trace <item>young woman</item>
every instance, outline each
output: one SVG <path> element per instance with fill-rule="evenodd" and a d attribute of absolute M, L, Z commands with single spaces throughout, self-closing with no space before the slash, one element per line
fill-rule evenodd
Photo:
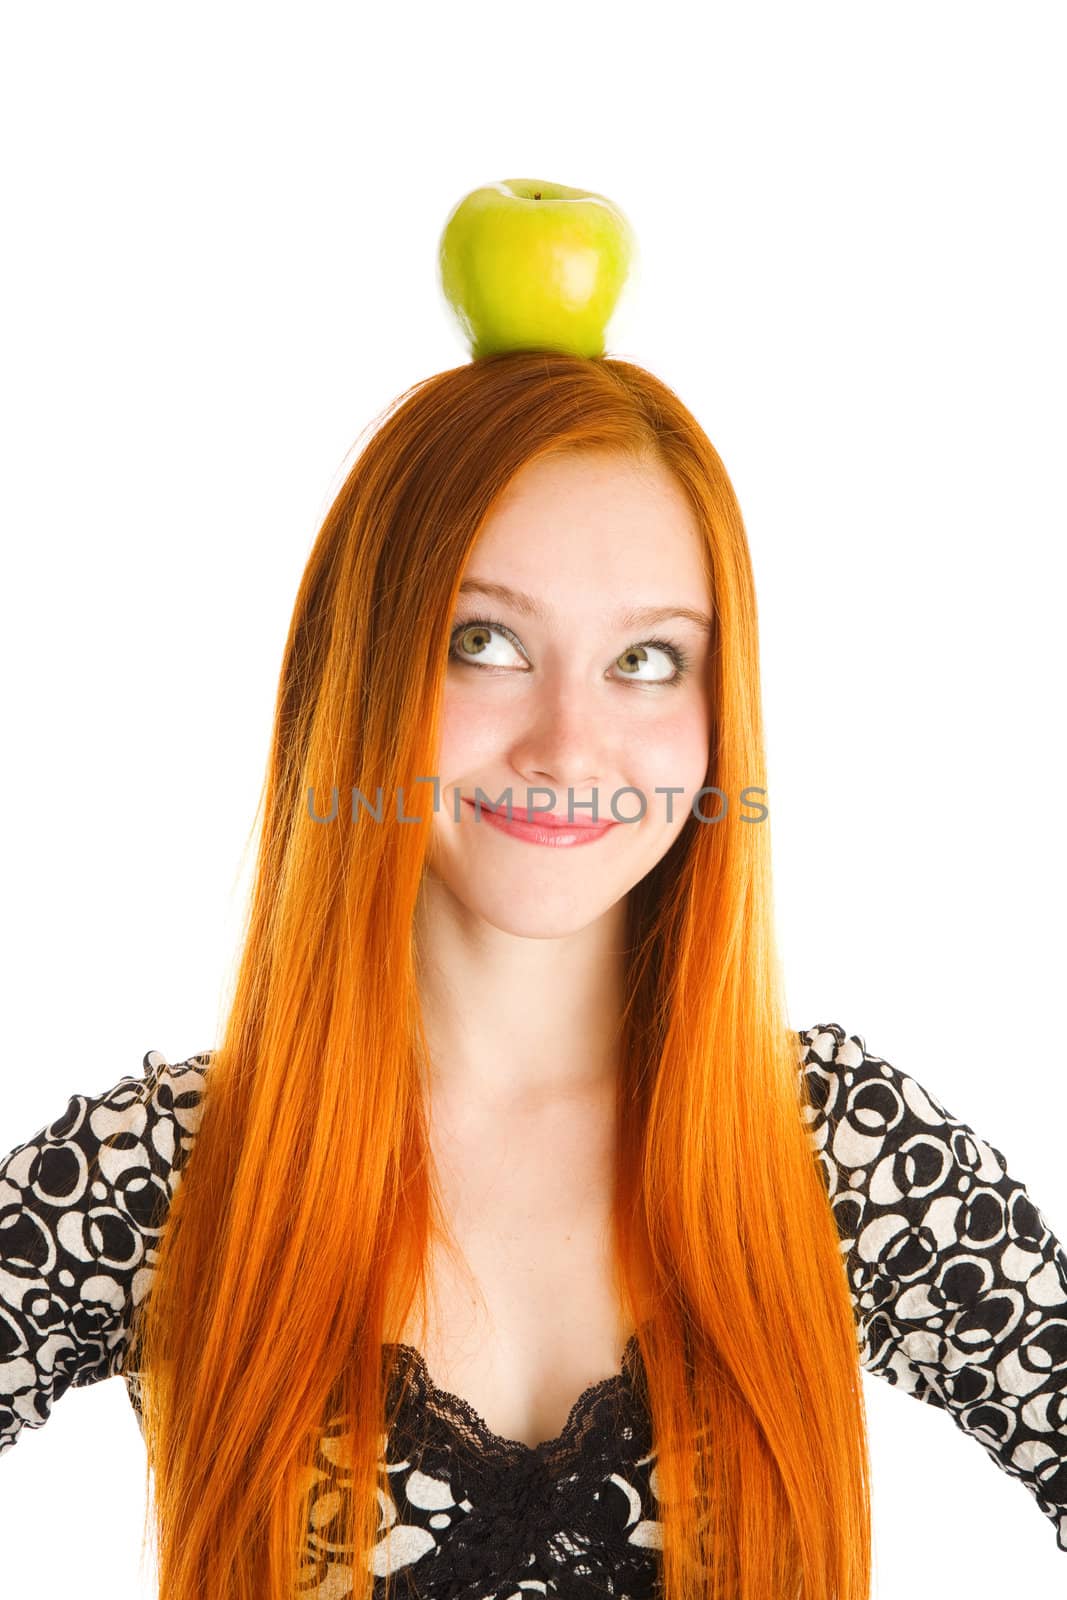
<path fill-rule="evenodd" d="M 232 1007 L 219 1047 L 173 1066 L 155 1051 L 102 1097 L 82 1096 L 0 1164 L 0 1449 L 43 1422 L 64 1389 L 122 1372 L 139 1415 L 154 1485 L 162 1600 L 413 1593 L 439 1600 L 533 1594 L 859 1600 L 870 1592 L 870 1516 L 861 1366 L 942 1409 L 1031 1493 L 1067 1551 L 1067 1257 L 1004 1158 L 925 1089 L 836 1023 L 788 1027 L 774 943 L 755 597 L 743 521 L 723 463 L 691 414 L 661 381 L 626 361 L 516 351 L 472 362 L 419 383 L 379 423 L 324 521 L 300 587 L 282 666 L 255 884 Z"/>

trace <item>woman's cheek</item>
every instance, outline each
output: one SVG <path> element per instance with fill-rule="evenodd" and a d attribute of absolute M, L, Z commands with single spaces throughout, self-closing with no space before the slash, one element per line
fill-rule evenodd
<path fill-rule="evenodd" d="M 654 815 L 666 822 L 668 796 L 659 790 L 682 788 L 685 793 L 672 796 L 671 820 L 676 823 L 680 809 L 687 809 L 691 798 L 704 783 L 709 759 L 709 721 L 705 713 L 698 711 L 682 711 L 665 726 L 642 730 L 633 737 L 628 750 L 627 766 L 633 775 L 629 781 L 644 794 L 647 808 L 646 815 Z"/>

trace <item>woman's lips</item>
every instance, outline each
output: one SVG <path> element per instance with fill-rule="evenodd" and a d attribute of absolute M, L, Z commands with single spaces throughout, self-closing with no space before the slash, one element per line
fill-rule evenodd
<path fill-rule="evenodd" d="M 534 811 L 512 804 L 510 814 L 511 820 L 548 826 L 565 826 L 572 830 L 584 827 L 602 828 L 612 824 L 580 817 L 571 818 L 541 811 Z M 494 806 L 483 800 L 480 804 L 481 813 L 491 812 L 505 819 L 508 815 L 507 808 Z M 467 803 L 473 806 L 477 803 L 468 799 Z"/>
<path fill-rule="evenodd" d="M 557 847 L 567 847 L 594 842 L 618 825 L 614 822 L 571 821 L 567 819 L 541 813 L 531 813 L 525 808 L 511 806 L 512 821 L 508 821 L 506 808 L 495 810 L 483 801 L 476 806 L 474 801 L 468 799 L 464 802 L 477 811 L 476 820 L 484 819 L 490 826 L 531 842 Z"/>

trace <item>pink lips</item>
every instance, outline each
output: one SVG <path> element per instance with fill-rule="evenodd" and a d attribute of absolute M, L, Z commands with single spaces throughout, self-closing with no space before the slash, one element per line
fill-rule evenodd
<path fill-rule="evenodd" d="M 565 826 L 569 829 L 588 828 L 600 829 L 612 825 L 586 818 L 576 817 L 572 820 L 567 817 L 550 813 L 536 812 L 512 805 L 511 810 L 511 819 L 530 824 L 549 826 Z M 481 805 L 482 813 L 490 811 L 503 818 L 507 819 L 507 807 L 493 807 L 483 801 Z M 472 806 L 474 801 L 468 801 Z"/>
<path fill-rule="evenodd" d="M 475 809 L 475 802 L 468 799 L 464 802 L 476 810 L 489 825 L 528 841 L 557 847 L 566 847 L 590 843 L 602 837 L 618 824 L 611 822 L 594 822 L 588 819 L 570 821 L 565 817 L 541 813 L 532 813 L 528 809 L 512 806 L 512 822 L 507 821 L 507 807 L 495 809 L 483 801 Z"/>

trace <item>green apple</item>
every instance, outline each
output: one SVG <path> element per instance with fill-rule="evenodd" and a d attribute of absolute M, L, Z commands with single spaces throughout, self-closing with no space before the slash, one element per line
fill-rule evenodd
<path fill-rule="evenodd" d="M 476 359 L 513 349 L 553 349 L 591 358 L 604 355 L 605 331 L 629 272 L 636 245 L 633 230 L 621 210 L 603 195 L 543 180 L 519 179 L 491 183 L 470 192 L 450 211 L 439 244 L 440 286 Z"/>

